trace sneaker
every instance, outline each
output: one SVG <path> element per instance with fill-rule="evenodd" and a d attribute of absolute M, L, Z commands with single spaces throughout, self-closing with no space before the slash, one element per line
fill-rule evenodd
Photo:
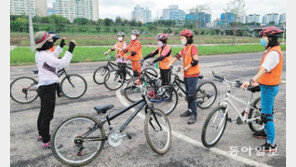
<path fill-rule="evenodd" d="M 267 137 L 267 135 L 264 131 L 260 133 L 256 133 L 256 131 L 253 135 L 254 138 L 262 139 L 266 139 Z"/>
<path fill-rule="evenodd" d="M 263 152 L 276 152 L 277 151 L 277 147 L 276 143 L 273 147 L 271 144 L 267 143 L 264 144 L 257 148 L 258 151 Z"/>
<path fill-rule="evenodd" d="M 187 123 L 190 125 L 190 124 L 194 124 L 196 122 L 197 116 L 196 116 L 192 114 Z"/>
<path fill-rule="evenodd" d="M 42 141 L 42 136 L 40 135 L 37 136 L 37 141 L 40 142 Z M 50 136 L 51 138 L 51 133 Z"/>
<path fill-rule="evenodd" d="M 65 95 L 61 93 L 57 93 L 57 96 L 60 97 L 64 96 Z"/>
<path fill-rule="evenodd" d="M 43 149 L 50 149 L 50 142 L 46 142 L 48 143 L 42 143 L 42 145 L 41 145 Z"/>
<path fill-rule="evenodd" d="M 180 117 L 188 117 L 192 115 L 190 111 L 188 110 L 187 109 L 184 113 L 180 114 Z"/>

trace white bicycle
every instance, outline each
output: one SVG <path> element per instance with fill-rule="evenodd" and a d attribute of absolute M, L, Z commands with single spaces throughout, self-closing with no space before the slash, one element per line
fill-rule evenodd
<path fill-rule="evenodd" d="M 240 125 L 244 123 L 248 123 L 250 129 L 254 132 L 260 133 L 264 131 L 264 124 L 261 119 L 261 97 L 256 98 L 252 103 L 253 94 L 256 92 L 260 92 L 260 86 L 255 87 L 251 87 L 247 88 L 251 93 L 248 101 L 246 102 L 231 94 L 231 90 L 232 86 L 239 88 L 242 84 L 238 79 L 234 82 L 230 81 L 223 77 L 215 75 L 213 71 L 214 78 L 218 81 L 225 83 L 228 87 L 226 97 L 223 102 L 219 103 L 219 105 L 213 109 L 207 117 L 203 127 L 201 136 L 203 145 L 206 147 L 213 147 L 221 138 L 227 125 L 227 121 L 232 122 L 231 118 L 228 117 L 228 113 L 230 109 L 230 105 L 238 116 L 236 120 L 236 124 Z M 239 109 L 234 105 L 233 100 L 245 105 L 246 109 L 241 113 Z"/>

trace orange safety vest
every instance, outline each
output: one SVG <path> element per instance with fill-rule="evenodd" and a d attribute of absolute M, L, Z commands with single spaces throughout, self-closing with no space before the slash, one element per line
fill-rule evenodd
<path fill-rule="evenodd" d="M 55 46 L 51 47 L 50 50 L 49 48 L 50 52 L 54 52 L 55 50 Z"/>
<path fill-rule="evenodd" d="M 129 55 L 131 61 L 140 61 L 142 58 L 142 47 L 138 50 L 136 50 L 133 48 L 137 45 L 135 44 L 140 44 L 141 45 L 139 41 L 136 41 L 131 47 Z M 134 51 L 136 52 L 136 55 L 132 56 L 131 57 L 131 52 Z"/>
<path fill-rule="evenodd" d="M 190 64 L 191 64 L 191 63 L 193 59 L 193 55 L 191 53 L 192 48 L 193 44 L 189 45 L 191 46 L 187 46 L 188 48 L 187 52 L 184 58 L 184 52 L 183 55 L 183 66 L 184 68 Z M 184 71 L 184 75 L 192 75 L 199 74 L 200 72 L 199 62 L 197 65 L 189 68 L 188 69 L 185 73 Z M 185 52 L 185 49 L 184 50 Z"/>
<path fill-rule="evenodd" d="M 267 55 L 272 51 L 277 51 L 279 53 L 280 57 L 279 63 L 277 64 L 275 68 L 274 68 L 269 72 L 264 74 L 258 81 L 259 84 L 271 86 L 279 85 L 280 83 L 281 76 L 282 72 L 283 62 L 283 54 L 281 50 L 280 46 L 275 46 L 270 49 L 265 53 L 263 54 L 259 70 L 263 69 L 262 68 L 261 65 L 262 65 Z"/>
<path fill-rule="evenodd" d="M 169 69 L 168 65 L 171 63 L 171 54 L 167 57 L 166 57 L 161 61 L 159 61 L 159 68 L 162 69 Z M 164 49 L 165 50 L 166 47 L 169 47 L 169 45 L 166 45 L 162 50 L 160 46 L 158 49 L 158 52 L 159 56 L 158 57 L 162 56 L 161 55 L 161 53 Z"/>
<path fill-rule="evenodd" d="M 120 42 L 119 40 L 116 44 L 116 48 L 117 47 L 121 49 L 123 49 L 124 41 Z M 116 49 L 116 55 L 120 55 L 119 54 L 123 56 L 125 59 L 126 55 L 123 51 L 121 51 Z"/>

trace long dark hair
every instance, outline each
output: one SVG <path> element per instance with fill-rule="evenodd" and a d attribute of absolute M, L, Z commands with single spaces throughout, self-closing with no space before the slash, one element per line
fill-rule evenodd
<path fill-rule="evenodd" d="M 167 44 L 167 38 L 166 38 L 162 40 L 160 40 L 163 44 Z"/>
<path fill-rule="evenodd" d="M 189 36 L 191 37 L 187 37 L 187 44 L 185 45 L 189 44 L 192 44 L 193 42 L 193 36 Z"/>
<path fill-rule="evenodd" d="M 271 36 L 273 37 L 268 37 L 268 39 L 269 41 L 267 46 L 266 49 L 270 48 L 268 47 L 272 48 L 272 47 L 280 45 L 279 40 L 278 42 L 278 37 L 276 36 Z"/>

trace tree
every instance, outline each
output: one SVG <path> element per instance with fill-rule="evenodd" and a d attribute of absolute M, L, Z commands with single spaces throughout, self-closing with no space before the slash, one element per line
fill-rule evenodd
<path fill-rule="evenodd" d="M 235 21 L 231 22 L 231 26 L 233 39 L 232 45 L 233 44 L 236 42 L 236 35 L 238 27 L 241 21 L 245 16 L 246 14 L 245 5 L 245 1 L 243 0 L 231 0 L 227 3 L 227 7 L 225 10 L 224 8 L 225 14 L 230 13 L 232 13 L 234 15 L 235 19 Z M 226 18 L 227 20 L 227 15 Z"/>
<path fill-rule="evenodd" d="M 105 26 L 109 26 L 113 24 L 114 23 L 112 19 L 106 18 L 105 17 L 104 22 Z"/>
<path fill-rule="evenodd" d="M 55 25 L 55 26 L 54 30 L 51 31 L 59 32 L 63 32 L 64 29 L 66 24 L 70 24 L 70 21 L 66 18 L 59 15 L 54 15 L 56 14 L 48 16 L 48 20 L 51 25 Z"/>
<path fill-rule="evenodd" d="M 20 17 L 18 18 L 14 21 L 11 22 L 10 26 L 11 30 L 21 32 L 28 32 L 28 28 L 29 30 L 28 25 L 28 18 L 24 18 Z"/>
<path fill-rule="evenodd" d="M 115 25 L 121 25 L 122 19 L 120 17 L 116 17 L 115 21 Z"/>
<path fill-rule="evenodd" d="M 92 25 L 92 22 L 89 20 L 85 18 L 77 18 L 73 20 L 73 23 L 80 25 Z"/>

